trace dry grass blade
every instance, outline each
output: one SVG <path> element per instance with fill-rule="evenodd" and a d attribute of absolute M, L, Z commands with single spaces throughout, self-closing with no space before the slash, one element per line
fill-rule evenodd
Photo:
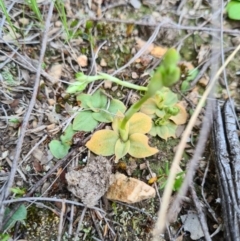
<path fill-rule="evenodd" d="M 187 126 L 186 130 L 185 130 L 177 151 L 176 153 L 171 167 L 169 176 L 167 184 L 163 194 L 162 200 L 162 204 L 158 214 L 158 219 L 156 223 L 155 227 L 153 231 L 153 241 L 157 241 L 159 240 L 159 236 L 163 231 L 165 226 L 168 206 L 169 206 L 171 194 L 172 194 L 172 189 L 177 172 L 177 167 L 179 166 L 186 144 L 187 140 L 190 134 L 198 116 L 201 111 L 203 105 L 214 86 L 216 81 L 217 80 L 224 69 L 233 58 L 240 49 L 240 45 L 237 46 L 237 47 L 227 59 L 226 61 L 220 68 L 205 91 L 196 108 Z"/>

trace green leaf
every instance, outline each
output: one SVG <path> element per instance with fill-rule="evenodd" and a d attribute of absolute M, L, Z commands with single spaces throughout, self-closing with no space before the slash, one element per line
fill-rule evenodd
<path fill-rule="evenodd" d="M 129 140 L 125 142 L 123 142 L 119 139 L 118 139 L 115 146 L 115 153 L 116 157 L 115 161 L 117 161 L 127 154 L 130 148 L 130 142 Z"/>
<path fill-rule="evenodd" d="M 4 224 L 3 230 L 5 230 L 5 231 L 14 226 L 14 224 L 18 221 L 22 223 L 24 223 L 25 218 L 26 220 L 27 215 L 27 211 L 24 205 L 23 204 L 19 206 L 19 207 L 13 214 L 5 225 Z M 4 214 L 4 218 L 8 218 L 7 217 L 11 212 L 12 211 L 8 208 L 7 207 Z"/>
<path fill-rule="evenodd" d="M 83 91 L 86 87 L 88 84 L 89 83 L 83 83 L 75 82 L 71 84 L 70 84 L 67 89 L 66 92 L 70 94 L 72 94 Z"/>
<path fill-rule="evenodd" d="M 156 98 L 158 108 L 161 109 L 166 108 L 164 107 L 169 107 L 174 105 L 178 102 L 178 98 L 176 94 L 172 92 L 169 88 L 165 88 L 163 89 L 157 93 L 155 98 Z"/>
<path fill-rule="evenodd" d="M 158 149 L 150 147 L 148 144 L 148 137 L 143 134 L 139 133 L 135 133 L 135 134 L 130 135 L 129 139 L 130 141 L 130 145 L 129 154 L 134 157 L 138 158 L 142 158 L 150 156 L 156 154 L 158 151 Z"/>
<path fill-rule="evenodd" d="M 167 140 L 170 137 L 176 138 L 175 134 L 177 127 L 178 126 L 173 123 L 169 121 L 164 125 L 156 126 L 155 125 L 156 134 L 163 139 Z M 150 133 L 151 135 L 151 130 Z"/>
<path fill-rule="evenodd" d="M 55 158 L 59 159 L 63 158 L 67 155 L 70 148 L 70 145 L 66 145 L 62 144 L 59 140 L 53 140 L 49 143 L 49 147 L 52 154 Z"/>
<path fill-rule="evenodd" d="M 109 108 L 105 110 L 101 110 L 98 112 L 93 113 L 93 115 L 92 115 L 94 119 L 100 122 L 107 123 L 108 123 L 112 122 L 117 112 L 120 111 L 121 113 L 125 112 L 126 108 L 124 104 L 121 101 L 114 99 L 110 101 L 110 103 Z"/>
<path fill-rule="evenodd" d="M 155 113 L 157 117 L 163 118 L 166 114 L 166 111 L 163 109 L 157 109 Z"/>
<path fill-rule="evenodd" d="M 140 111 L 148 115 L 149 116 L 155 115 L 154 114 L 158 108 L 156 102 L 156 101 L 154 97 L 149 99 L 141 106 L 141 107 Z"/>
<path fill-rule="evenodd" d="M 77 96 L 77 101 L 80 101 L 81 102 L 80 105 L 82 108 L 90 108 L 91 104 L 90 105 L 91 101 L 91 98 L 92 96 L 88 94 L 81 93 L 81 94 Z"/>
<path fill-rule="evenodd" d="M 91 108 L 94 109 L 99 109 L 106 108 L 107 102 L 107 97 L 103 94 L 101 90 L 100 89 L 98 90 L 92 95 L 91 100 Z"/>
<path fill-rule="evenodd" d="M 77 132 L 73 130 L 73 128 L 72 124 L 69 124 L 69 125 L 64 132 L 60 137 L 62 144 L 67 145 L 69 145 L 69 147 L 72 143 L 72 139 L 74 135 Z"/>
<path fill-rule="evenodd" d="M 2 241 L 6 241 L 10 240 L 10 236 L 7 234 L 0 234 L 0 240 Z"/>
<path fill-rule="evenodd" d="M 98 109 L 105 109 L 107 104 L 107 97 L 103 94 L 101 90 L 99 88 L 93 95 L 85 94 L 80 94 L 77 98 L 78 101 L 81 101 L 81 107 L 86 108 L 90 108 L 92 111 L 97 112 L 100 110 Z"/>
<path fill-rule="evenodd" d="M 130 118 L 129 123 L 129 135 L 136 133 L 140 133 L 144 134 L 149 132 L 150 131 L 152 126 L 152 122 L 150 117 L 143 113 L 139 112 L 140 113 L 136 113 Z"/>
<path fill-rule="evenodd" d="M 96 132 L 95 132 L 89 141 L 86 143 L 86 147 L 96 154 L 98 155 L 107 156 L 113 155 L 115 152 L 115 147 L 116 143 L 119 138 L 117 132 L 110 130 L 101 130 Z"/>
<path fill-rule="evenodd" d="M 126 106 L 120 101 L 116 99 L 112 99 L 110 103 L 110 105 L 108 109 L 106 110 L 108 111 L 114 115 L 119 111 L 119 112 L 124 113 L 126 109 Z"/>
<path fill-rule="evenodd" d="M 186 81 L 183 81 L 180 88 L 183 93 L 190 89 L 190 85 L 189 82 L 185 80 Z"/>
<path fill-rule="evenodd" d="M 200 71 L 196 68 L 193 69 L 189 71 L 186 79 L 184 80 L 190 82 L 196 78 L 199 72 Z"/>
<path fill-rule="evenodd" d="M 91 111 L 82 111 L 76 116 L 73 122 L 73 130 L 78 131 L 84 131 L 88 132 L 93 130 L 93 129 L 97 127 L 98 123 L 98 121 L 97 121 L 93 118 L 92 113 Z"/>
<path fill-rule="evenodd" d="M 240 20 L 240 2 L 238 1 L 230 1 L 227 5 L 226 9 L 228 14 L 228 17 L 233 20 Z"/>
<path fill-rule="evenodd" d="M 96 112 L 92 114 L 92 116 L 95 120 L 100 122 L 103 123 L 108 123 L 112 122 L 112 116 L 109 112 L 108 114 L 105 110 L 101 110 L 98 112 Z"/>
<path fill-rule="evenodd" d="M 176 177 L 174 184 L 173 191 L 177 191 L 180 190 L 182 184 L 184 179 L 184 172 L 180 172 L 182 173 L 178 173 L 178 175 Z"/>
<path fill-rule="evenodd" d="M 23 196 L 26 192 L 26 190 L 22 188 L 16 187 L 14 188 L 10 188 L 11 192 L 12 192 L 17 195 L 19 196 Z"/>

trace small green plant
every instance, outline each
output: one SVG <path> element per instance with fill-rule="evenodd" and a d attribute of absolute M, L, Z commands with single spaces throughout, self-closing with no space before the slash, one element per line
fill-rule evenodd
<path fill-rule="evenodd" d="M 151 178 L 148 182 L 150 184 L 154 183 L 156 181 L 158 182 L 160 186 L 159 187 L 160 190 L 165 188 L 165 187 L 167 183 L 168 178 L 170 171 L 169 166 L 169 162 L 166 162 L 165 167 L 159 169 L 158 176 L 156 177 Z M 185 173 L 184 171 L 180 171 L 176 176 L 173 188 L 173 191 L 177 191 L 181 189 L 180 188 L 184 180 Z"/>
<path fill-rule="evenodd" d="M 0 234 L 0 240 L 2 241 L 6 241 L 10 240 L 10 236 L 7 234 Z"/>
<path fill-rule="evenodd" d="M 5 5 L 4 1 L 2 0 L 0 0 L 0 9 L 5 17 L 7 21 L 8 25 L 9 24 L 11 31 L 11 32 L 14 36 L 15 39 L 17 39 L 16 34 L 16 28 L 13 24 L 11 20 L 10 16 Z"/>
<path fill-rule="evenodd" d="M 19 207 L 8 220 L 4 225 L 3 227 L 3 231 L 5 231 L 5 232 L 14 226 L 17 221 L 21 222 L 21 223 L 25 224 L 25 221 L 24 221 L 27 217 L 27 210 L 25 206 L 24 205 L 20 205 Z M 11 209 L 7 207 L 5 210 L 4 215 L 4 219 L 2 220 L 6 220 L 8 216 L 11 212 Z"/>
<path fill-rule="evenodd" d="M 240 1 L 238 0 L 234 0 L 229 2 L 228 3 L 226 7 L 226 10 L 229 18 L 233 20 L 240 20 Z"/>
<path fill-rule="evenodd" d="M 72 139 L 76 131 L 73 130 L 72 124 L 70 124 L 66 129 L 64 133 L 60 136 L 60 140 L 53 140 L 49 143 L 49 147 L 51 152 L 54 157 L 60 159 L 66 156 L 72 144 Z"/>
<path fill-rule="evenodd" d="M 174 49 L 170 49 L 166 54 L 161 64 L 152 77 L 147 87 L 138 86 L 102 73 L 96 76 L 86 76 L 83 74 L 78 74 L 77 78 L 77 82 L 69 86 L 67 90 L 68 93 L 75 93 L 82 92 L 89 83 L 101 79 L 107 79 L 123 86 L 139 90 L 146 91 L 142 98 L 131 106 L 124 115 L 125 107 L 122 102 L 113 99 L 108 101 L 106 96 L 99 90 L 92 95 L 84 94 L 80 93 L 77 97 L 77 99 L 84 110 L 77 115 L 74 120 L 72 125 L 68 127 L 71 134 L 67 136 L 71 139 L 76 131 L 91 131 L 97 126 L 99 122 L 109 123 L 112 122 L 112 130 L 101 130 L 94 133 L 91 139 L 87 142 L 86 146 L 97 155 L 108 156 L 115 154 L 117 161 L 128 153 L 134 157 L 141 158 L 155 154 L 158 150 L 148 145 L 148 138 L 145 134 L 151 130 L 152 126 L 152 122 L 150 117 L 143 113 L 137 113 L 145 102 L 149 99 L 155 96 L 156 92 L 160 90 L 164 87 L 168 87 L 175 83 L 180 78 L 180 70 L 177 64 L 179 60 L 179 55 Z M 61 141 L 55 140 L 51 141 L 49 145 L 51 151 L 54 156 L 58 158 L 61 158 L 66 155 L 71 145 L 71 140 L 63 141 L 61 136 Z M 173 110 L 169 108 L 168 112 L 173 112 Z M 59 153 L 59 148 L 63 149 Z"/>
<path fill-rule="evenodd" d="M 177 95 L 173 93 L 170 89 L 166 88 L 162 88 L 162 90 L 157 92 L 153 97 L 148 99 L 142 106 L 140 111 L 151 117 L 152 121 L 152 127 L 149 133 L 153 136 L 158 136 L 163 139 L 167 140 L 170 137 L 175 137 L 175 134 L 177 126 L 175 123 L 170 120 L 170 116 L 171 117 L 178 114 L 179 110 L 176 104 L 178 101 Z"/>
<path fill-rule="evenodd" d="M 183 81 L 180 88 L 183 93 L 189 90 L 190 88 L 190 82 L 194 80 L 197 76 L 199 72 L 198 69 L 194 68 L 196 69 L 193 69 L 189 71 L 186 79 L 184 80 Z"/>
<path fill-rule="evenodd" d="M 14 187 L 16 188 L 10 188 L 11 192 L 15 194 L 15 197 L 21 197 L 26 193 L 26 189 L 24 188 Z"/>
<path fill-rule="evenodd" d="M 71 39 L 72 36 L 71 36 L 68 25 L 67 18 L 66 14 L 63 0 L 56 0 L 55 5 L 56 8 L 58 12 L 61 22 L 63 25 L 63 27 L 67 36 L 67 41 Z"/>
<path fill-rule="evenodd" d="M 92 95 L 80 93 L 77 97 L 77 101 L 79 101 L 80 105 L 84 109 L 77 114 L 73 121 L 73 123 L 68 126 L 64 133 L 60 136 L 60 140 L 53 140 L 49 143 L 49 147 L 51 152 L 53 156 L 59 159 L 66 156 L 72 144 L 72 138 L 76 132 L 81 131 L 89 132 L 95 129 L 100 122 L 104 123 L 108 123 L 112 122 L 115 116 L 118 111 L 123 112 L 127 109 L 122 102 L 118 100 L 114 99 L 109 100 L 105 94 L 99 89 Z"/>
<path fill-rule="evenodd" d="M 158 68 L 149 82 L 147 89 L 143 97 L 138 101 L 132 105 L 122 117 L 116 117 L 113 122 L 112 126 L 113 130 L 102 130 L 95 132 L 90 140 L 86 145 L 91 151 L 98 155 L 109 156 L 115 154 L 116 157 L 115 161 L 117 161 L 128 153 L 134 157 L 139 158 L 150 156 L 156 153 L 158 150 L 149 146 L 148 143 L 148 138 L 145 134 L 151 130 L 151 118 L 145 114 L 141 113 L 137 113 L 145 102 L 156 94 L 156 92 L 164 87 L 167 87 L 175 83 L 180 78 L 180 70 L 177 64 L 179 60 L 179 55 L 174 49 L 170 49 L 166 54 L 160 67 Z"/>
<path fill-rule="evenodd" d="M 43 24 L 43 19 L 42 15 L 38 6 L 38 4 L 36 0 L 25 0 L 26 3 L 32 11 L 33 11 L 37 18 L 40 23 Z"/>
<path fill-rule="evenodd" d="M 116 156 L 115 161 L 117 161 L 128 153 L 132 156 L 139 158 L 150 156 L 158 152 L 158 149 L 150 147 L 148 144 L 148 138 L 145 134 L 151 129 L 151 118 L 146 115 L 142 113 L 136 113 L 132 115 L 124 129 L 120 127 L 124 119 L 124 114 L 120 118 L 121 113 L 118 113 L 113 122 L 112 126 L 113 130 L 100 130 L 94 133 L 91 139 L 87 142 L 86 146 L 93 152 L 98 155 L 106 156 L 115 155 Z"/>
<path fill-rule="evenodd" d="M 114 99 L 109 100 L 105 94 L 99 89 L 93 95 L 85 94 L 81 93 L 81 94 L 77 96 L 77 101 L 79 101 L 82 108 L 84 108 L 84 111 L 81 111 L 75 118 L 73 122 L 73 129 L 77 131 L 84 131 L 88 132 L 91 131 L 96 128 L 99 123 L 100 122 L 104 123 L 108 123 L 112 122 L 114 117 L 118 111 L 123 112 L 121 113 L 125 112 L 126 108 L 124 104 L 121 101 Z"/>

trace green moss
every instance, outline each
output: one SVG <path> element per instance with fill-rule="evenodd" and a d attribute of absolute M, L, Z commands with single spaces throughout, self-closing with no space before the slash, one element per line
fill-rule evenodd
<path fill-rule="evenodd" d="M 59 217 L 51 211 L 45 208 L 43 209 L 39 208 L 34 205 L 28 208 L 27 215 L 26 226 L 24 227 L 25 239 L 27 240 L 42 241 L 57 240 L 58 230 L 59 221 Z"/>

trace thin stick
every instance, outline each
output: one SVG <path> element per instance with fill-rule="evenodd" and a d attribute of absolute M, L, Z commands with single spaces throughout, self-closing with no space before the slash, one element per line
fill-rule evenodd
<path fill-rule="evenodd" d="M 220 68 L 205 91 L 196 108 L 184 132 L 178 148 L 176 153 L 171 167 L 169 176 L 166 187 L 163 194 L 162 201 L 161 209 L 159 210 L 158 217 L 155 227 L 153 231 L 153 241 L 158 241 L 159 239 L 158 240 L 159 235 L 163 232 L 165 226 L 166 220 L 166 215 L 170 201 L 171 196 L 172 192 L 172 189 L 177 172 L 177 167 L 179 166 L 186 144 L 188 138 L 190 134 L 204 103 L 214 86 L 216 81 L 224 69 L 233 58 L 240 49 L 240 43 L 237 47 L 227 59 L 226 61 Z"/>
<path fill-rule="evenodd" d="M 86 206 L 85 206 L 82 212 L 81 217 L 79 221 L 77 229 L 75 233 L 74 241 L 77 241 L 78 240 L 78 236 L 81 229 L 82 229 L 82 225 L 83 219 L 85 215 L 87 208 Z"/>
<path fill-rule="evenodd" d="M 63 199 L 60 218 L 59 224 L 58 233 L 57 241 L 61 241 L 62 232 L 63 228 L 63 221 L 64 215 L 66 211 L 66 206 L 65 199 Z"/>

